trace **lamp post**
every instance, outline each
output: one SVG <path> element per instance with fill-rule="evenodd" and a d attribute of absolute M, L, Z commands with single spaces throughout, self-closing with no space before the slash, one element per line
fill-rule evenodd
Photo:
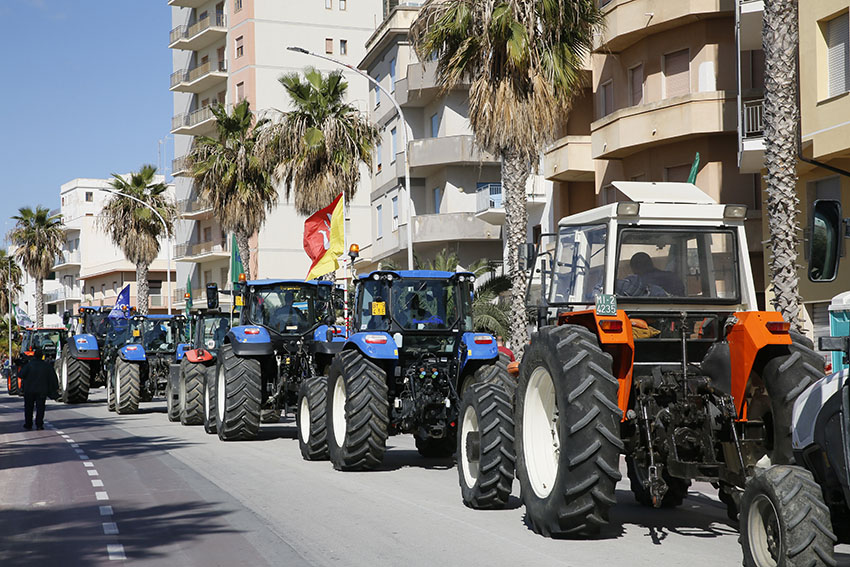
<path fill-rule="evenodd" d="M 172 315 L 172 299 L 171 276 L 171 238 L 168 226 L 163 217 L 149 204 L 135 197 L 116 190 L 101 187 L 97 190 L 120 196 L 121 197 L 130 199 L 141 204 L 151 210 L 158 220 L 162 223 L 167 241 L 166 245 L 167 261 L 167 292 L 168 296 L 167 301 L 168 314 Z"/>
<path fill-rule="evenodd" d="M 303 48 L 296 46 L 288 46 L 288 50 L 308 55 L 325 60 L 346 68 L 362 76 L 377 87 L 392 103 L 397 111 L 402 122 L 403 143 L 404 147 L 405 181 L 405 185 L 408 200 L 406 216 L 407 230 L 407 257 L 408 269 L 414 270 L 413 257 L 412 232 L 411 220 L 412 198 L 412 189 L 410 183 L 410 165 L 408 151 L 408 139 L 407 124 L 402 109 L 393 96 L 385 89 L 373 78 L 366 73 L 348 64 L 327 56 L 309 51 Z"/>

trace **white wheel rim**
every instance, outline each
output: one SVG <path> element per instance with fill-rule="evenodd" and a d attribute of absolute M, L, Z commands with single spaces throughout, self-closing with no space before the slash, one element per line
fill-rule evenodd
<path fill-rule="evenodd" d="M 346 394 L 344 380 L 340 375 L 335 382 L 333 393 L 333 402 L 332 406 L 334 427 L 333 425 L 334 435 L 337 445 L 341 448 L 344 442 L 347 429 L 345 405 L 346 405 Z"/>
<path fill-rule="evenodd" d="M 219 423 L 224 423 L 225 395 L 225 370 L 223 364 L 218 372 L 217 381 L 217 390 L 216 394 L 217 400 L 217 412 Z"/>
<path fill-rule="evenodd" d="M 299 426 L 301 438 L 304 443 L 309 443 L 311 422 L 310 421 L 310 411 L 308 398 L 306 395 L 302 397 L 299 410 Z"/>
<path fill-rule="evenodd" d="M 533 370 L 526 389 L 523 417 L 523 454 L 530 484 L 537 497 L 546 498 L 551 493 L 558 471 L 559 452 L 560 442 L 558 428 L 558 416 L 554 385 L 551 376 L 545 367 L 540 366 Z"/>
<path fill-rule="evenodd" d="M 62 371 L 61 369 L 62 376 L 62 387 L 63 393 L 67 391 L 68 380 L 68 376 L 67 359 L 63 357 L 62 366 Z"/>
<path fill-rule="evenodd" d="M 121 386 L 119 365 L 116 365 L 115 374 L 115 404 L 117 408 L 120 405 L 121 395 L 120 396 L 121 390 Z"/>
<path fill-rule="evenodd" d="M 471 488 L 477 483 L 479 472 L 480 450 L 478 457 L 474 462 L 470 460 L 467 449 L 467 442 L 468 438 L 471 433 L 480 433 L 478 420 L 476 412 L 473 406 L 469 405 L 465 409 L 461 425 L 461 455 L 462 469 L 467 486 Z"/>
<path fill-rule="evenodd" d="M 210 402 L 209 385 L 207 377 L 205 375 L 204 384 L 204 410 L 205 418 L 209 423 L 210 419 Z"/>
<path fill-rule="evenodd" d="M 777 567 L 777 555 L 782 548 L 781 533 L 778 521 L 778 515 L 772 501 L 766 496 L 760 493 L 754 499 L 749 509 L 747 517 L 748 543 L 751 555 L 757 567 Z"/>

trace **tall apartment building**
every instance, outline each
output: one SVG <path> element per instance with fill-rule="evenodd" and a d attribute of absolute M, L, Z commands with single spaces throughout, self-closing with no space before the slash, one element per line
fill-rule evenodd
<path fill-rule="evenodd" d="M 55 280 L 59 283 L 57 288 L 45 293 L 46 313 L 56 313 L 60 316 L 65 310 L 76 311 L 80 305 L 92 306 L 113 305 L 118 294 L 126 284 L 130 284 L 131 305 L 136 305 L 136 268 L 110 240 L 100 225 L 100 214 L 103 207 L 112 196 L 98 189 L 110 187 L 110 179 L 73 179 L 60 187 L 61 211 L 65 228 L 65 242 L 54 266 Z M 148 278 L 150 289 L 148 310 L 152 313 L 166 313 L 168 304 L 167 285 L 167 240 L 160 239 L 160 256 L 151 264 Z M 176 298 L 176 273 L 172 267 L 172 295 Z M 164 176 L 157 176 L 154 182 L 165 182 Z M 174 189 L 170 186 L 168 193 L 173 199 Z"/>
<path fill-rule="evenodd" d="M 391 93 L 402 109 L 404 121 L 398 115 L 393 104 L 376 88 L 371 89 L 369 103 L 371 119 L 382 129 L 372 168 L 371 207 L 372 232 L 370 245 L 361 247 L 360 271 L 388 263 L 407 269 L 406 256 L 409 229 L 416 257 L 426 262 L 443 250 L 457 254 L 460 264 L 465 267 L 482 258 L 500 263 L 503 256 L 503 228 L 505 213 L 502 200 L 500 160 L 476 146 L 468 121 L 468 86 L 445 93 L 436 82 L 436 61 L 420 62 L 410 46 L 407 33 L 423 2 L 385 1 L 382 22 L 366 43 L 366 55 L 358 65 Z M 548 230 L 551 220 L 551 183 L 538 176 L 532 176 L 527 186 L 530 238 L 537 232 Z M 410 196 L 405 188 L 404 127 L 409 131 L 408 155 L 411 181 Z M 407 225 L 407 206 L 411 206 L 411 225 Z"/>
<path fill-rule="evenodd" d="M 181 287 L 189 277 L 198 300 L 208 282 L 226 286 L 229 281 L 230 238 L 221 229 L 209 210 L 199 202 L 192 180 L 186 176 L 185 159 L 195 136 L 215 134 L 215 122 L 210 106 L 217 102 L 229 106 L 246 98 L 255 114 L 272 116 L 289 108 L 288 96 L 278 81 L 279 76 L 312 66 L 325 72 L 341 69 L 333 63 L 286 50 L 291 44 L 353 64 L 362 59 L 364 43 L 377 25 L 382 0 L 311 0 L 307 1 L 227 0 L 171 0 L 173 25 L 169 45 L 173 50 L 174 71 L 171 78 L 175 112 L 172 123 L 172 133 L 175 137 L 175 159 L 172 166 L 183 222 L 178 235 L 177 255 Z M 302 247 L 304 217 L 297 215 L 280 193 L 280 203 L 268 216 L 265 226 L 249 243 L 256 253 L 252 272 L 259 277 L 304 278 L 311 264 Z M 365 241 L 369 236 L 369 182 L 364 182 L 349 206 L 348 238 L 350 242 Z M 365 111 L 368 90 L 367 81 L 355 73 L 344 70 L 349 85 L 348 100 Z"/>

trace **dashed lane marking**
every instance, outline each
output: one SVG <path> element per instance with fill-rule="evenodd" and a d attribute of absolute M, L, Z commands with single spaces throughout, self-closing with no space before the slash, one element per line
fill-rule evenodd
<path fill-rule="evenodd" d="M 82 460 L 87 460 L 90 458 L 87 455 L 83 454 L 79 454 L 79 458 Z"/>
<path fill-rule="evenodd" d="M 88 468 L 90 468 L 94 467 L 94 464 L 91 462 L 84 462 L 83 465 Z"/>
<path fill-rule="evenodd" d="M 107 544 L 107 550 L 110 560 L 126 560 L 126 554 L 125 556 L 123 545 L 119 544 Z"/>
<path fill-rule="evenodd" d="M 92 469 L 86 471 L 89 477 L 90 476 L 99 476 L 99 474 L 96 470 Z"/>
<path fill-rule="evenodd" d="M 119 533 L 117 523 L 113 522 L 102 522 L 103 531 L 105 535 L 118 535 Z"/>
<path fill-rule="evenodd" d="M 99 500 L 109 500 L 108 492 L 104 491 L 98 491 L 100 492 L 95 492 L 96 499 Z"/>
<path fill-rule="evenodd" d="M 103 481 L 99 479 L 95 479 L 91 480 L 92 487 L 103 487 L 104 485 Z"/>
<path fill-rule="evenodd" d="M 101 506 L 99 507 L 100 515 L 103 516 L 111 516 L 113 515 L 113 511 L 112 506 L 106 505 L 108 506 Z"/>

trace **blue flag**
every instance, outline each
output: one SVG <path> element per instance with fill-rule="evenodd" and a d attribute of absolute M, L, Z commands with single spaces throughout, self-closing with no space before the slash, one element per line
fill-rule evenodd
<path fill-rule="evenodd" d="M 129 310 L 130 284 L 127 284 L 119 294 L 113 307 L 108 316 L 110 318 L 126 318 Z"/>

